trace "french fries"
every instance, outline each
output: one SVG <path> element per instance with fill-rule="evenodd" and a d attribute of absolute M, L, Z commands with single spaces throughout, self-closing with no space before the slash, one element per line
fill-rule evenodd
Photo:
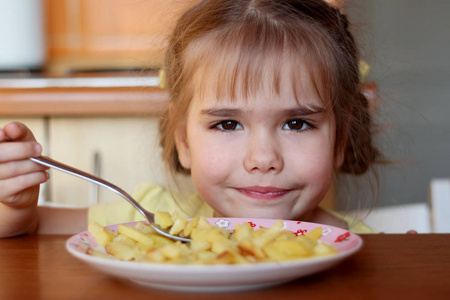
<path fill-rule="evenodd" d="M 118 225 L 118 232 L 114 232 L 97 223 L 90 224 L 88 230 L 99 245 L 104 247 L 107 254 L 90 248 L 87 253 L 93 255 L 105 257 L 107 255 L 112 258 L 128 261 L 181 264 L 245 264 L 263 262 L 292 260 L 333 254 L 338 252 L 333 246 L 319 241 L 323 231 L 319 227 L 303 235 L 297 236 L 290 231 L 282 230 L 284 223 L 280 220 L 276 221 L 270 228 L 261 228 L 255 231 L 249 223 L 237 224 L 233 232 L 210 224 L 205 218 L 195 218 L 189 221 L 175 214 L 171 215 L 165 212 L 157 212 L 155 219 L 160 226 L 170 229 L 170 233 L 192 238 L 192 243 L 183 243 L 171 240 L 156 233 L 152 227 L 143 222 L 138 222 L 134 227 L 126 225 Z"/>
<path fill-rule="evenodd" d="M 116 233 L 110 230 L 95 222 L 94 222 L 88 225 L 88 231 L 94 236 L 97 243 L 102 246 L 106 246 L 112 239 L 116 234 Z"/>

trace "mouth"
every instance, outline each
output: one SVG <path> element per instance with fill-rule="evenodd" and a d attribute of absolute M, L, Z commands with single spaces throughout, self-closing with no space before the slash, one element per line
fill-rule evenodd
<path fill-rule="evenodd" d="M 237 188 L 237 189 L 240 193 L 248 197 L 259 200 L 275 200 L 280 198 L 284 196 L 290 192 L 290 190 L 286 189 L 282 189 L 274 187 L 256 186 L 251 186 L 253 187 Z"/>

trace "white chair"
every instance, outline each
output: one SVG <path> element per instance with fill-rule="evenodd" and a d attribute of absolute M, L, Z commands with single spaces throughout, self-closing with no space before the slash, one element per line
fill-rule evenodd
<path fill-rule="evenodd" d="M 450 178 L 437 178 L 430 181 L 429 190 L 429 197 L 428 202 L 415 203 L 382 207 L 372 209 L 371 211 L 367 210 L 350 212 L 349 214 L 361 220 L 369 226 L 381 232 L 390 233 L 405 233 L 409 230 L 415 230 L 419 233 L 450 233 Z"/>
<path fill-rule="evenodd" d="M 381 207 L 370 210 L 364 210 L 351 212 L 350 214 L 361 220 L 370 227 L 380 232 L 389 233 L 405 233 L 410 230 L 415 230 L 419 233 L 431 233 L 430 210 L 428 203 L 424 202 L 425 203 L 416 203 Z"/>
<path fill-rule="evenodd" d="M 450 233 L 450 178 L 437 178 L 431 180 L 430 184 L 429 197 L 429 201 L 431 209 L 431 223 L 432 231 L 436 233 Z"/>

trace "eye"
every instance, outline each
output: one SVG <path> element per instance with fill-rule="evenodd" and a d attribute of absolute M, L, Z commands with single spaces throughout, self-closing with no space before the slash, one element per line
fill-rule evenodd
<path fill-rule="evenodd" d="M 283 130 L 300 131 L 302 131 L 307 130 L 311 128 L 311 125 L 305 121 L 300 119 L 293 119 L 295 120 L 290 120 L 286 122 L 283 126 Z"/>
<path fill-rule="evenodd" d="M 215 128 L 225 131 L 242 130 L 243 128 L 241 124 L 239 122 L 231 120 L 226 120 L 220 122 L 215 125 Z"/>

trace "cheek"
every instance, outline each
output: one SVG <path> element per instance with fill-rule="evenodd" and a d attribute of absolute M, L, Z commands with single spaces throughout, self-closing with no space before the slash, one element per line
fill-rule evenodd
<path fill-rule="evenodd" d="M 331 183 L 333 179 L 334 173 L 333 160 L 322 157 L 318 157 L 317 159 L 313 159 L 313 158 L 298 165 L 298 169 L 293 172 L 302 173 L 299 176 L 303 177 L 308 184 L 315 189 L 327 189 Z"/>
<path fill-rule="evenodd" d="M 296 175 L 302 181 L 307 183 L 312 189 L 319 190 L 328 189 L 333 179 L 335 171 L 335 164 L 334 155 L 330 144 L 322 140 L 310 144 L 300 149 L 303 149 L 295 152 L 297 153 L 292 152 L 290 156 L 295 158 L 286 164 L 292 173 Z"/>
<path fill-rule="evenodd" d="M 331 154 L 327 157 L 323 157 L 321 161 L 316 161 L 316 168 L 311 172 L 310 185 L 312 192 L 317 196 L 315 197 L 316 201 L 314 202 L 318 203 L 323 199 L 329 190 L 332 184 L 335 172 L 333 155 Z"/>
<path fill-rule="evenodd" d="M 333 151 L 325 151 L 321 152 L 318 152 L 316 156 L 312 160 L 312 165 L 313 163 L 316 167 L 315 168 L 316 172 L 312 171 L 314 177 L 318 178 L 322 178 L 322 181 L 331 181 L 335 172 L 335 160 Z"/>
<path fill-rule="evenodd" d="M 191 171 L 192 176 L 196 184 L 203 185 L 206 183 L 211 185 L 214 184 L 218 184 L 224 182 L 232 172 L 235 167 L 235 159 L 237 154 L 231 149 L 228 144 L 209 142 L 205 142 L 206 139 L 198 139 L 198 142 L 192 144 L 191 159 L 192 160 Z"/>

